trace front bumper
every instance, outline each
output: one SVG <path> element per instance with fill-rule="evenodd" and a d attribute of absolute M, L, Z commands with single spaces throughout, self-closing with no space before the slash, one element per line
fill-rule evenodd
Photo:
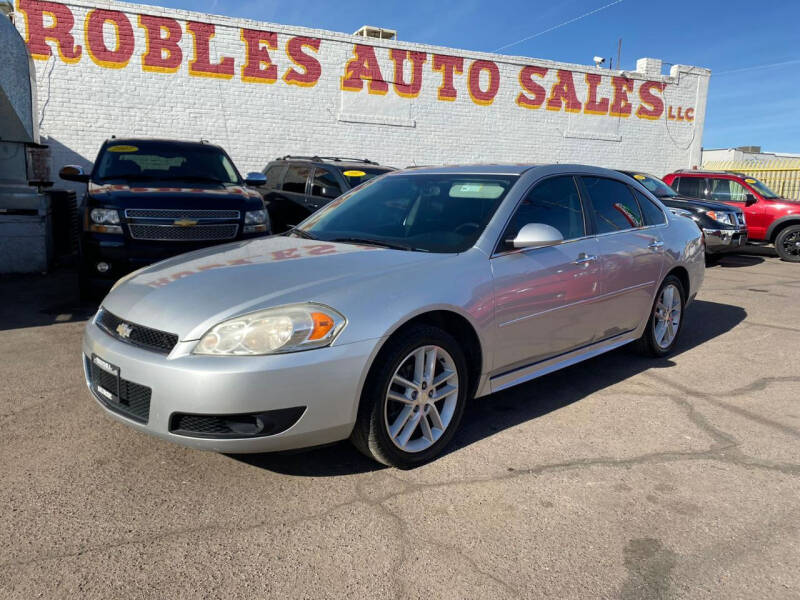
<path fill-rule="evenodd" d="M 186 446 L 226 453 L 250 453 L 276 451 L 308 447 L 338 441 L 349 437 L 355 421 L 362 383 L 379 339 L 289 354 L 258 357 L 234 357 L 196 356 L 189 353 L 196 342 L 180 342 L 168 357 L 114 339 L 90 321 L 86 329 L 83 342 L 84 365 L 95 356 L 118 368 L 121 379 L 151 389 L 149 411 L 143 420 L 131 418 L 111 409 L 91 384 L 89 373 L 85 372 L 87 384 L 93 396 L 109 415 L 139 430 Z M 299 407 L 307 407 L 298 421 L 284 431 L 270 436 L 223 439 L 177 435 L 170 431 L 171 417 L 177 413 L 196 415 L 236 415 Z"/>
<path fill-rule="evenodd" d="M 747 243 L 747 229 L 721 229 L 703 228 L 707 254 L 717 254 L 737 251 Z"/>

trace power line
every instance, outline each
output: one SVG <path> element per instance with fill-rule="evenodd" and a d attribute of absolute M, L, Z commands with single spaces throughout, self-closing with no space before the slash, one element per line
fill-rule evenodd
<path fill-rule="evenodd" d="M 615 0 L 615 1 L 559 24 L 537 33 L 497 48 L 494 52 L 497 52 L 524 42 L 542 35 L 577 21 L 620 3 L 624 0 Z"/>
<path fill-rule="evenodd" d="M 800 63 L 800 60 L 795 59 L 795 60 L 782 61 L 751 66 L 737 69 L 715 72 L 712 71 L 712 74 L 717 76 L 722 75 L 744 72 L 755 70 L 772 68 L 792 65 Z"/>

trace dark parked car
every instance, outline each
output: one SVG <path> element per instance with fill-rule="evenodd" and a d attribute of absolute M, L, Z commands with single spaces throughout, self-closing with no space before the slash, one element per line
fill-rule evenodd
<path fill-rule="evenodd" d="M 264 171 L 267 180 L 262 190 L 274 232 L 282 232 L 301 222 L 311 214 L 345 192 L 371 179 L 393 170 L 391 167 L 380 166 L 375 162 L 368 160 L 331 157 L 286 156 L 268 164 Z"/>
<path fill-rule="evenodd" d="M 262 236 L 270 232 L 269 219 L 260 194 L 244 185 L 262 186 L 264 178 L 260 172 L 243 179 L 225 151 L 217 146 L 202 142 L 185 142 L 151 139 L 110 139 L 103 144 L 90 174 L 75 166 L 65 166 L 60 173 L 61 179 L 87 183 L 80 249 L 80 283 L 82 296 L 93 296 L 108 290 L 117 279 L 133 270 L 178 254 L 224 242 Z"/>
<path fill-rule="evenodd" d="M 727 252 L 736 251 L 747 242 L 748 233 L 744 213 L 740 208 L 720 203 L 682 195 L 658 178 L 648 174 L 632 171 L 620 171 L 635 179 L 657 197 L 667 207 L 687 212 L 703 231 L 705 239 L 707 255 L 712 262 L 714 257 Z"/>

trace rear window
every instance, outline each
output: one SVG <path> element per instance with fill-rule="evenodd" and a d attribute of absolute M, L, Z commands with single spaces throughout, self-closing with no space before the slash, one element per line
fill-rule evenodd
<path fill-rule="evenodd" d="M 610 179 L 598 177 L 582 177 L 590 196 L 595 218 L 598 233 L 607 233 L 642 227 L 644 223 L 641 211 L 633 196 L 629 187 L 624 183 Z"/>
<path fill-rule="evenodd" d="M 680 177 L 675 180 L 679 193 L 687 197 L 702 198 L 704 197 L 704 182 L 703 178 L 697 177 Z"/>
<path fill-rule="evenodd" d="M 360 167 L 343 167 L 339 169 L 342 174 L 347 181 L 350 187 L 355 187 L 369 180 L 389 172 L 392 169 L 382 168 L 371 168 L 358 166 Z"/>

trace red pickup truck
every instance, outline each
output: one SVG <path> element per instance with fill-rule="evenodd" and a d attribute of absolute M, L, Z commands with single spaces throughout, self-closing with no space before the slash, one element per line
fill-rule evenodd
<path fill-rule="evenodd" d="M 682 195 L 720 202 L 739 207 L 744 211 L 748 230 L 748 240 L 757 243 L 773 243 L 781 259 L 791 262 L 800 262 L 800 201 L 782 198 L 773 192 L 764 184 L 756 179 L 740 173 L 721 171 L 681 170 L 666 175 L 663 180 Z"/>

